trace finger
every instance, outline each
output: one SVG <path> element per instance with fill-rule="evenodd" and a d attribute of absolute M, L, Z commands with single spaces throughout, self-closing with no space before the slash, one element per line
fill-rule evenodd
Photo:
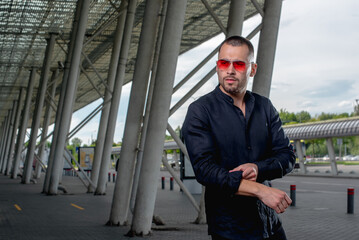
<path fill-rule="evenodd" d="M 250 173 L 252 172 L 248 171 L 248 169 L 247 169 L 243 171 L 242 176 L 244 178 L 248 178 Z"/>
<path fill-rule="evenodd" d="M 228 172 L 241 171 L 243 170 L 239 167 L 237 167 L 233 169 Z"/>
<path fill-rule="evenodd" d="M 256 176 L 253 172 L 251 173 L 250 174 L 248 177 L 249 180 L 256 181 Z"/>
<path fill-rule="evenodd" d="M 289 204 L 288 205 L 287 201 L 283 200 L 281 203 L 284 209 L 288 208 Z"/>
<path fill-rule="evenodd" d="M 257 175 L 257 171 L 253 166 L 252 169 L 254 173 L 255 177 Z"/>
<path fill-rule="evenodd" d="M 281 203 L 278 204 L 278 208 L 281 214 L 282 213 L 285 211 L 286 207 L 283 207 L 285 206 Z"/>
<path fill-rule="evenodd" d="M 289 206 L 292 202 L 292 201 L 288 195 L 286 193 L 285 195 L 285 200 L 288 204 Z"/>
<path fill-rule="evenodd" d="M 275 212 L 279 214 L 283 212 L 281 210 L 278 205 L 274 210 L 277 211 Z"/>

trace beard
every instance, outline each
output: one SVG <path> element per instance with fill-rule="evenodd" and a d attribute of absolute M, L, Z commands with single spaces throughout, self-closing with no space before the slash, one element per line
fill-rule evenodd
<path fill-rule="evenodd" d="M 227 93 L 231 95 L 236 95 L 242 93 L 246 91 L 246 87 L 239 79 L 235 78 L 231 77 L 231 79 L 233 78 L 235 81 L 231 83 L 227 83 L 225 78 L 224 77 L 220 83 L 220 86 L 221 84 L 223 90 Z"/>
<path fill-rule="evenodd" d="M 225 91 L 230 94 L 235 95 L 241 91 L 237 88 L 239 87 L 232 86 L 228 86 L 224 85 L 226 86 L 222 86 Z"/>

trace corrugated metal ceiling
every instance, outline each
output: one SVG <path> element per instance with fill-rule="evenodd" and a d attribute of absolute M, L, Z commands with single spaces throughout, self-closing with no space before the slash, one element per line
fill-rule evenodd
<path fill-rule="evenodd" d="M 31 68 L 36 67 L 38 73 L 33 98 L 35 98 L 37 90 L 46 47 L 46 39 L 51 32 L 58 33 L 54 51 L 51 61 L 51 68 L 57 68 L 59 61 L 64 63 L 77 1 L 73 0 L 2 0 L 0 4 L 0 125 L 8 113 L 8 109 L 12 108 L 12 102 L 18 98 L 21 87 L 27 87 Z M 116 19 L 120 11 L 121 1 L 109 0 L 92 0 L 91 2 L 85 41 L 92 40 L 85 45 L 83 52 L 88 56 L 100 75 L 102 79 L 106 80 L 114 37 L 114 31 L 117 23 Z M 186 52 L 220 33 L 221 30 L 200 0 L 188 0 L 186 14 L 181 45 L 181 53 Z M 101 96 L 94 90 L 87 77 L 91 78 L 102 94 L 104 94 L 105 87 L 91 66 L 83 58 L 82 65 L 86 72 L 80 76 L 74 110 L 77 110 L 96 100 Z M 133 73 L 141 27 L 145 6 L 145 1 L 141 0 L 138 3 L 130 50 L 128 58 L 125 83 L 131 81 Z M 228 17 L 230 0 L 208 0 L 209 4 L 225 27 Z M 246 10 L 246 19 L 257 13 L 252 3 L 248 0 Z M 59 85 L 56 92 L 56 102 L 59 97 L 61 81 L 57 80 Z M 257 0 L 263 8 L 264 0 Z M 58 79 L 62 79 L 61 73 Z"/>

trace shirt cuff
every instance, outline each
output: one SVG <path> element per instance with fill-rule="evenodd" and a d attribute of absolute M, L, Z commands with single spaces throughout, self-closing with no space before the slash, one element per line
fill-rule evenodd
<path fill-rule="evenodd" d="M 242 171 L 236 171 L 229 173 L 229 178 L 228 185 L 230 193 L 233 195 L 237 192 L 238 192 L 239 186 L 241 182 L 242 178 Z"/>

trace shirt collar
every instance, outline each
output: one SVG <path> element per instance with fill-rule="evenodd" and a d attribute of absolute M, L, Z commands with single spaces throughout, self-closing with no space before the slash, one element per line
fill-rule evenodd
<path fill-rule="evenodd" d="M 222 92 L 222 91 L 219 86 L 221 85 L 218 84 L 215 90 L 216 95 L 217 95 L 222 98 L 226 101 L 232 104 L 233 104 L 234 101 L 233 101 L 232 97 L 231 97 L 228 95 Z"/>
<path fill-rule="evenodd" d="M 226 101 L 232 104 L 233 104 L 234 101 L 233 100 L 230 96 L 222 92 L 222 91 L 219 87 L 220 85 L 218 84 L 215 90 L 216 95 L 217 95 L 222 98 Z M 249 91 L 247 90 L 245 95 L 244 98 L 244 102 L 245 102 L 247 107 L 252 108 L 252 107 L 254 104 L 254 98 L 253 94 Z"/>

